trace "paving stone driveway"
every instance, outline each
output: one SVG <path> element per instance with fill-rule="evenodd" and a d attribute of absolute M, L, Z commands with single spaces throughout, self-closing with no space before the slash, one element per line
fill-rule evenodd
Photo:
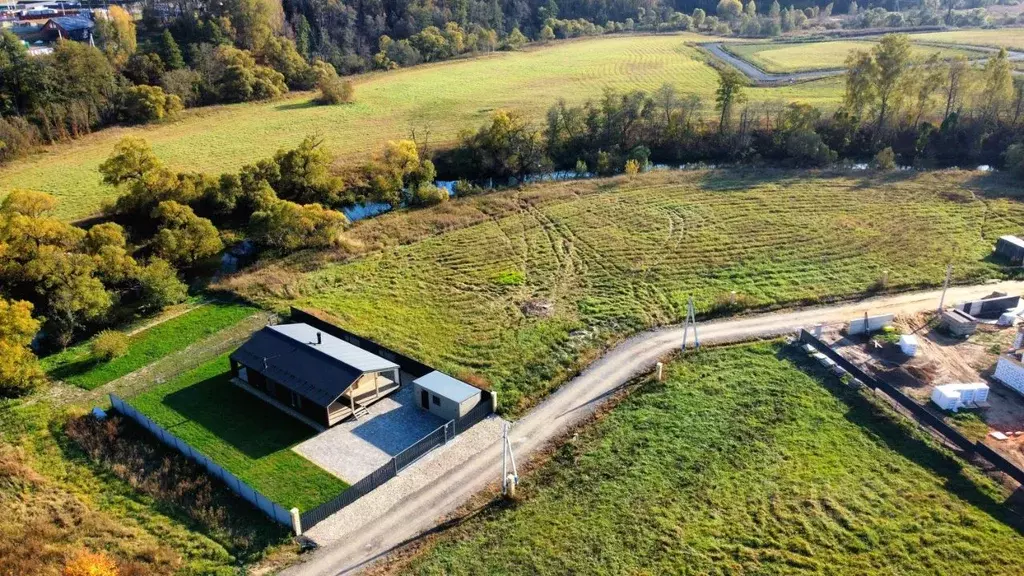
<path fill-rule="evenodd" d="M 389 461 L 394 456 L 443 424 L 442 419 L 417 407 L 413 397 L 413 387 L 409 383 L 397 391 L 369 407 L 369 415 L 343 422 L 292 448 L 297 452 L 350 484 L 355 483 Z"/>

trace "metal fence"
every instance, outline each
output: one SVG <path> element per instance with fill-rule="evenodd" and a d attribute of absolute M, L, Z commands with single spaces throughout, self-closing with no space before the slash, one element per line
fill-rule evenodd
<path fill-rule="evenodd" d="M 364 495 L 398 475 L 398 473 L 436 448 L 445 444 L 452 439 L 481 421 L 492 413 L 491 394 L 485 392 L 482 396 L 482 401 L 462 418 L 449 421 L 442 425 L 390 459 L 382 466 L 347 489 L 335 498 L 301 514 L 300 519 L 302 530 L 306 530 L 319 523 L 351 504 Z"/>
<path fill-rule="evenodd" d="M 273 520 L 288 527 L 292 527 L 292 520 L 290 511 L 263 495 L 204 455 L 157 424 L 116 395 L 110 393 L 111 406 L 120 414 L 131 419 L 150 432 L 163 443 L 176 450 L 206 469 L 208 473 L 222 481 L 227 487 L 252 504 Z"/>
<path fill-rule="evenodd" d="M 880 390 L 912 414 L 920 423 L 928 426 L 943 436 L 950 442 L 966 452 L 980 456 L 997 468 L 1024 485 L 1024 471 L 980 441 L 972 442 L 964 435 L 947 424 L 939 417 L 889 383 L 868 374 L 832 349 L 826 344 L 805 330 L 801 330 L 800 341 L 813 347 L 870 388 Z"/>

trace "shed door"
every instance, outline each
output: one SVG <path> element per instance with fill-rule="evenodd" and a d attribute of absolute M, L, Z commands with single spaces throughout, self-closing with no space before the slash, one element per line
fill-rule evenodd
<path fill-rule="evenodd" d="M 429 410 L 429 394 L 427 390 L 421 390 L 421 407 L 426 410 Z"/>

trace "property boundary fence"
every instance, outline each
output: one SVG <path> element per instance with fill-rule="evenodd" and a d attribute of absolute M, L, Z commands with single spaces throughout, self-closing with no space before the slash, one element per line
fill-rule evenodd
<path fill-rule="evenodd" d="M 131 419 L 150 432 L 163 443 L 179 452 L 206 469 L 208 473 L 219 479 L 231 490 L 256 507 L 273 520 L 288 527 L 292 527 L 292 520 L 290 511 L 279 504 L 271 500 L 217 464 L 209 458 L 160 426 L 119 397 L 113 394 L 109 394 L 112 407 L 120 414 Z"/>
<path fill-rule="evenodd" d="M 871 376 L 839 354 L 826 344 L 805 330 L 801 330 L 800 341 L 811 346 L 826 356 L 847 372 L 873 390 L 880 390 L 910 412 L 919 423 L 926 425 L 945 437 L 948 441 L 966 452 L 980 456 L 997 468 L 1024 485 L 1024 471 L 980 441 L 973 442 L 947 424 L 943 420 L 884 380 Z"/>
<path fill-rule="evenodd" d="M 301 514 L 300 519 L 302 530 L 307 530 L 351 504 L 364 495 L 398 475 L 401 471 L 437 447 L 441 446 L 481 421 L 493 412 L 490 394 L 483 390 L 481 402 L 463 417 L 445 423 L 390 459 L 387 463 L 351 486 L 335 498 Z"/>

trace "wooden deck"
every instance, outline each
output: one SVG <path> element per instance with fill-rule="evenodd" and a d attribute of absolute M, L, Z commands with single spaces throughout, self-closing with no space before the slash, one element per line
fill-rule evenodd
<path fill-rule="evenodd" d="M 400 388 L 400 384 L 389 380 L 388 383 L 383 385 L 375 392 L 369 392 L 356 396 L 351 399 L 355 406 L 355 412 L 358 413 L 360 409 L 368 406 L 394 392 Z M 350 397 L 344 394 L 331 406 L 335 408 L 329 412 L 329 425 L 333 425 L 346 419 L 353 415 L 353 411 L 349 401 Z"/>

